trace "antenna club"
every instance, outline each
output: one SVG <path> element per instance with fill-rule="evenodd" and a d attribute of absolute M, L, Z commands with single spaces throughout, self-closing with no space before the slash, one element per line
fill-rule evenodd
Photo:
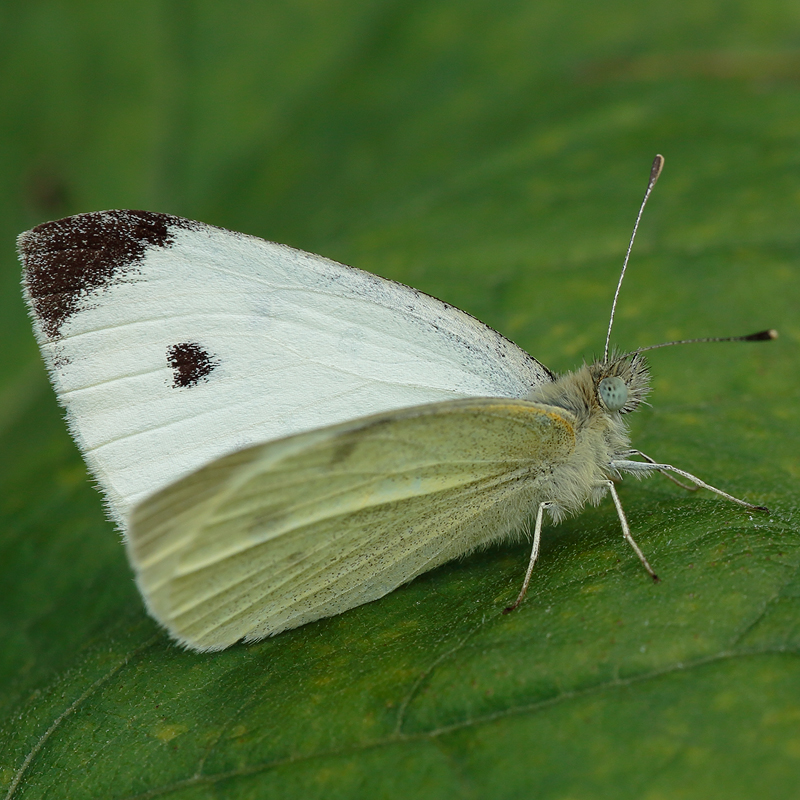
<path fill-rule="evenodd" d="M 651 169 L 649 188 L 652 188 L 655 184 L 659 177 L 663 168 L 665 161 L 663 155 L 657 154 L 654 159 Z"/>
<path fill-rule="evenodd" d="M 763 341 L 774 340 L 779 337 L 778 330 L 773 329 L 761 331 L 744 337 L 742 337 L 744 341 Z"/>

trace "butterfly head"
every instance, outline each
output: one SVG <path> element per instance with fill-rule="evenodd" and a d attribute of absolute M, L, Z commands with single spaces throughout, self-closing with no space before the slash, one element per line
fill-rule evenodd
<path fill-rule="evenodd" d="M 598 402 L 610 412 L 629 413 L 637 409 L 645 399 L 650 389 L 650 374 L 645 358 L 638 352 L 624 354 L 614 353 L 606 360 L 593 362 L 589 367 L 595 389 Z"/>
<path fill-rule="evenodd" d="M 607 359 L 600 359 L 584 364 L 577 370 L 560 375 L 551 383 L 545 383 L 537 387 L 527 399 L 563 408 L 573 413 L 584 424 L 592 420 L 609 422 L 613 420 L 619 421 L 619 415 L 633 412 L 645 400 L 650 388 L 650 374 L 645 358 L 639 353 L 614 353 Z"/>

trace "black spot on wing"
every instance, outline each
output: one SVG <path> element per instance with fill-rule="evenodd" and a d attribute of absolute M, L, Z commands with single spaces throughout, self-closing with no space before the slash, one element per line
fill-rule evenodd
<path fill-rule="evenodd" d="M 186 342 L 172 345 L 167 349 L 167 361 L 173 372 L 173 388 L 195 387 L 201 380 L 205 380 L 208 376 L 219 364 L 218 360 L 197 343 Z"/>
<path fill-rule="evenodd" d="M 42 224 L 19 236 L 18 247 L 23 266 L 23 280 L 33 312 L 47 338 L 57 338 L 64 323 L 81 308 L 81 302 L 93 293 L 103 290 L 123 279 L 135 269 L 149 247 L 170 247 L 174 240 L 172 232 L 175 228 L 194 228 L 199 224 L 175 216 L 144 211 L 116 210 L 83 214 Z"/>

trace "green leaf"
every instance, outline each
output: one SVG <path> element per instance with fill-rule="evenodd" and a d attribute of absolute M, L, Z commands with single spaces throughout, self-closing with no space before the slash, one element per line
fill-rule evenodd
<path fill-rule="evenodd" d="M 795 7 L 777 0 L 659 4 L 601 3 L 303 1 L 286 4 L 167 2 L 87 3 L 6 3 L 0 11 L 0 241 L 0 453 L 0 788 L 8 798 L 398 797 L 783 798 L 795 791 L 800 763 L 800 536 L 797 523 L 800 429 L 797 217 L 800 110 Z M 670 339 L 780 329 L 778 342 L 685 347 L 653 352 L 654 403 L 632 419 L 635 446 L 773 511 L 751 514 L 706 493 L 689 494 L 658 477 L 619 489 L 636 538 L 663 580 L 654 586 L 624 542 L 610 501 L 547 531 L 527 602 L 512 615 L 500 614 L 517 593 L 529 555 L 526 542 L 504 544 L 435 570 L 377 602 L 253 645 L 204 656 L 178 650 L 146 615 L 118 540 L 62 422 L 25 317 L 12 244 L 16 233 L 48 218 L 101 208 L 132 207 L 175 213 L 281 241 L 409 283 L 473 313 L 559 371 L 601 352 L 610 302 L 630 229 L 656 151 L 667 163 L 641 227 L 614 328 L 614 341 L 627 349 Z"/>

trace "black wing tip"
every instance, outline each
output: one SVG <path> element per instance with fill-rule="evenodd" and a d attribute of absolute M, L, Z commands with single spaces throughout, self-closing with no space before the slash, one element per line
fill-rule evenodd
<path fill-rule="evenodd" d="M 54 246 L 67 247 L 71 244 L 81 243 L 88 237 L 104 236 L 114 238 L 124 235 L 132 237 L 146 238 L 151 245 L 160 238 L 166 238 L 170 227 L 189 228 L 197 227 L 198 223 L 173 215 L 165 213 L 131 209 L 113 209 L 103 211 L 87 212 L 41 223 L 31 229 L 20 234 L 17 239 L 20 256 L 24 259 L 43 247 Z"/>
<path fill-rule="evenodd" d="M 58 337 L 62 327 L 80 308 L 84 298 L 121 280 L 144 257 L 147 250 L 153 247 L 171 247 L 177 229 L 199 229 L 203 225 L 169 214 L 138 210 L 110 210 L 80 214 L 41 224 L 18 236 L 18 249 L 23 268 L 23 286 L 34 317 L 48 340 Z"/>

